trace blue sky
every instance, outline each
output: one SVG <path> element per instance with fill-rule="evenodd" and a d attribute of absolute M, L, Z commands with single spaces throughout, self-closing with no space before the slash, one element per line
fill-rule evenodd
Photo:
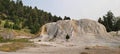
<path fill-rule="evenodd" d="M 111 10 L 114 14 L 116 16 L 120 16 L 120 0 L 23 0 L 24 5 L 33 6 L 31 7 L 37 6 L 38 8 L 48 12 L 50 12 L 54 15 L 61 16 L 61 17 L 68 16 L 72 18 L 73 19 L 75 19 L 88 18 L 96 20 L 100 17 L 101 17 L 107 13 L 107 11 Z"/>

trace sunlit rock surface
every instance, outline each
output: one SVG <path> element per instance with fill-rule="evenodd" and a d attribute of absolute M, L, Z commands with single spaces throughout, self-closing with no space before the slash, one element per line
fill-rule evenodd
<path fill-rule="evenodd" d="M 67 41 L 72 42 L 78 42 L 76 43 L 85 42 L 83 43 L 87 42 L 85 43 L 90 42 L 88 43 L 93 42 L 103 42 L 112 41 L 116 41 L 112 38 L 114 37 L 112 36 L 106 32 L 106 28 L 101 24 L 95 21 L 87 19 L 82 19 L 80 20 L 61 20 L 56 22 L 50 23 L 48 23 L 42 26 L 40 37 L 41 37 L 41 41 L 50 41 L 63 42 Z M 69 39 L 66 39 L 67 34 L 69 37 Z"/>

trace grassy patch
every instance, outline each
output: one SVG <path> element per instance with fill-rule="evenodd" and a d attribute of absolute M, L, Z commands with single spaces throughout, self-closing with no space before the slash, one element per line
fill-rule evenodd
<path fill-rule="evenodd" d="M 30 33 L 30 30 L 28 29 L 23 29 L 19 30 L 12 30 L 15 36 L 23 36 L 30 37 L 34 37 L 35 35 Z"/>
<path fill-rule="evenodd" d="M 32 41 L 29 41 L 29 40 L 25 38 L 20 38 L 22 39 L 14 39 L 9 41 L 12 42 L 25 42 L 30 43 Z"/>
<path fill-rule="evenodd" d="M 0 51 L 10 52 L 15 51 L 20 49 L 24 49 L 22 48 L 29 46 L 33 46 L 33 44 L 20 42 L 14 42 L 9 44 L 5 44 L 1 46 L 0 47 Z"/>
<path fill-rule="evenodd" d="M 22 48 L 30 46 L 34 46 L 36 45 L 32 44 L 32 42 L 27 39 L 24 38 L 20 39 L 11 39 L 13 40 L 8 39 L 4 39 L 0 37 L 0 43 L 6 43 L 0 46 L 0 51 L 10 52 L 15 51 L 20 49 L 24 49 Z M 8 42 L 10 44 L 5 44 Z"/>
<path fill-rule="evenodd" d="M 0 43 L 11 42 L 30 42 L 32 41 L 28 41 L 30 40 L 25 38 L 17 39 L 5 39 L 2 37 L 0 37 Z"/>

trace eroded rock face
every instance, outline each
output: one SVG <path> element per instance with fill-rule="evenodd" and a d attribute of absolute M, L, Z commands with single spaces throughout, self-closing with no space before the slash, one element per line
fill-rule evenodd
<path fill-rule="evenodd" d="M 87 19 L 82 19 L 80 20 L 63 20 L 51 23 L 48 23 L 44 25 L 43 26 L 41 30 L 41 32 L 40 36 L 42 37 L 41 40 L 44 41 L 64 41 L 68 40 L 66 41 L 77 42 L 75 41 L 80 42 L 89 42 L 89 41 L 91 42 L 104 41 L 108 39 L 111 39 L 112 35 L 111 37 L 106 31 L 106 28 L 101 24 L 95 21 Z M 67 34 L 69 37 L 69 39 L 66 39 Z"/>

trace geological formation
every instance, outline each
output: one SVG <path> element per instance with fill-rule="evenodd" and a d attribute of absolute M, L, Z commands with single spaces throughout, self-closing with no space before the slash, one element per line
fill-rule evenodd
<path fill-rule="evenodd" d="M 103 42 L 112 40 L 112 36 L 110 35 L 106 32 L 106 28 L 101 24 L 95 21 L 87 19 L 82 19 L 80 20 L 61 20 L 56 22 L 48 23 L 42 26 L 40 35 L 41 39 L 41 41 L 60 41 L 65 42 L 63 41 L 76 42 L 101 42 L 101 41 Z"/>

